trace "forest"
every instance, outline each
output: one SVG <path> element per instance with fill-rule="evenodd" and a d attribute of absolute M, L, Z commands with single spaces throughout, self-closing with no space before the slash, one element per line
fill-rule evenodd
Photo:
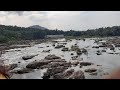
<path fill-rule="evenodd" d="M 16 41 L 23 40 L 31 40 L 44 39 L 46 35 L 58 35 L 63 34 L 65 36 L 80 37 L 101 37 L 116 36 L 120 36 L 120 26 L 107 27 L 94 29 L 89 29 L 85 31 L 79 31 L 71 30 L 67 31 L 61 30 L 55 29 L 57 30 L 47 30 L 49 29 L 43 30 L 32 28 L 28 28 L 22 27 L 12 26 L 0 25 L 0 43 L 5 43 L 9 41 L 13 41 L 11 40 L 15 41 L 18 40 Z"/>

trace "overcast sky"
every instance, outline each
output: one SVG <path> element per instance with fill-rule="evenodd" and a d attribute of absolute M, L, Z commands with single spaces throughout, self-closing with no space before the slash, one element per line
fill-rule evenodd
<path fill-rule="evenodd" d="M 38 25 L 51 29 L 56 29 L 69 30 L 73 29 L 74 30 L 84 30 L 96 28 L 103 27 L 120 25 L 120 11 L 0 11 L 0 24 L 9 25 L 15 25 L 23 27 L 27 27 L 33 25 Z"/>

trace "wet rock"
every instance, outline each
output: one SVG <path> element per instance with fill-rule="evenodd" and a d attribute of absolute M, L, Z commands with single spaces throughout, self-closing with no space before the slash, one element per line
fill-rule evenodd
<path fill-rule="evenodd" d="M 34 57 L 38 55 L 39 54 L 36 55 L 24 56 L 21 58 L 24 60 L 32 59 Z"/>
<path fill-rule="evenodd" d="M 88 51 L 84 48 L 82 48 L 82 53 L 84 53 Z"/>
<path fill-rule="evenodd" d="M 82 68 L 81 64 L 79 67 L 80 68 Z"/>
<path fill-rule="evenodd" d="M 101 65 L 96 65 L 99 66 L 103 66 Z"/>
<path fill-rule="evenodd" d="M 102 55 L 102 53 L 100 52 L 95 53 L 98 55 Z"/>
<path fill-rule="evenodd" d="M 54 55 L 49 55 L 44 58 L 50 60 L 55 59 L 62 59 L 60 57 L 56 56 L 53 54 Z"/>
<path fill-rule="evenodd" d="M 71 57 L 73 59 L 71 60 L 76 60 L 78 57 L 79 56 L 75 56 Z"/>
<path fill-rule="evenodd" d="M 23 68 L 24 69 L 20 69 L 11 71 L 11 73 L 20 74 L 22 74 L 31 72 L 35 71 L 33 69 Z"/>
<path fill-rule="evenodd" d="M 83 66 L 89 66 L 94 64 L 90 62 L 89 62 L 80 62 L 80 65 Z"/>
<path fill-rule="evenodd" d="M 85 39 L 82 40 L 85 41 Z"/>
<path fill-rule="evenodd" d="M 97 75 L 97 72 L 93 72 L 88 75 Z"/>
<path fill-rule="evenodd" d="M 91 48 L 99 48 L 99 46 L 94 46 Z"/>
<path fill-rule="evenodd" d="M 17 51 L 22 51 L 20 50 L 14 50 Z"/>
<path fill-rule="evenodd" d="M 80 63 L 76 61 L 77 62 L 73 62 L 70 64 L 76 66 Z"/>
<path fill-rule="evenodd" d="M 79 49 L 76 51 L 77 55 L 81 55 L 82 53 L 83 52 Z"/>
<path fill-rule="evenodd" d="M 110 50 L 115 50 L 115 48 L 113 47 L 111 47 Z"/>
<path fill-rule="evenodd" d="M 74 55 L 74 53 L 71 53 L 71 55 Z"/>
<path fill-rule="evenodd" d="M 71 69 L 63 73 L 59 73 L 54 75 L 53 77 L 55 77 L 52 79 L 66 79 L 70 77 L 74 71 L 74 69 Z"/>
<path fill-rule="evenodd" d="M 85 76 L 83 71 L 80 70 L 75 72 L 68 78 L 71 79 L 85 79 Z"/>
<path fill-rule="evenodd" d="M 51 45 L 54 46 L 55 46 L 55 44 Z"/>
<path fill-rule="evenodd" d="M 12 70 L 16 68 L 17 67 L 19 66 L 16 64 L 10 64 L 9 66 L 8 64 L 8 68 L 7 66 L 8 70 Z"/>
<path fill-rule="evenodd" d="M 50 60 L 40 60 L 42 61 L 37 62 L 39 61 L 34 61 L 30 63 L 26 66 L 26 68 L 35 69 L 37 69 L 44 65 L 46 65 L 51 62 L 53 61 Z"/>
<path fill-rule="evenodd" d="M 91 69 L 85 69 L 85 72 L 92 73 L 92 72 L 96 72 L 98 70 L 94 68 L 89 68 Z"/>
<path fill-rule="evenodd" d="M 107 47 L 107 45 L 99 45 L 99 47 Z"/>
<path fill-rule="evenodd" d="M 120 44 L 115 44 L 115 47 L 120 47 Z"/>
<path fill-rule="evenodd" d="M 45 46 L 48 47 L 50 46 Z"/>
<path fill-rule="evenodd" d="M 54 48 L 58 49 L 66 46 L 63 45 L 58 45 Z"/>
<path fill-rule="evenodd" d="M 58 73 L 63 73 L 67 68 L 68 70 L 68 67 L 60 66 L 61 67 L 49 68 L 46 73 L 45 72 L 42 78 L 44 79 L 48 79 L 52 76 L 53 76 Z"/>
<path fill-rule="evenodd" d="M 68 51 L 70 49 L 65 47 L 60 51 Z"/>
<path fill-rule="evenodd" d="M 50 50 L 44 50 L 41 52 L 50 52 Z"/>
<path fill-rule="evenodd" d="M 111 52 L 109 53 L 107 54 L 115 54 Z"/>
<path fill-rule="evenodd" d="M 77 46 L 73 46 L 72 44 L 71 49 L 71 51 L 76 51 L 80 48 Z"/>
<path fill-rule="evenodd" d="M 37 47 L 40 48 L 45 48 L 43 47 Z"/>
<path fill-rule="evenodd" d="M 102 52 L 106 52 L 106 50 L 102 50 Z"/>
<path fill-rule="evenodd" d="M 17 63 L 22 63 L 20 61 Z"/>

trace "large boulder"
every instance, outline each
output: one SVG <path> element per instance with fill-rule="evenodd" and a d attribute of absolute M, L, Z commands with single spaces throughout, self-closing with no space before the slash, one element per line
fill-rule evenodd
<path fill-rule="evenodd" d="M 90 62 L 89 62 L 80 62 L 80 65 L 83 66 L 89 66 L 94 64 Z"/>
<path fill-rule="evenodd" d="M 53 54 L 54 55 L 49 55 L 44 58 L 48 60 L 57 59 L 62 59 L 60 57 L 56 56 Z"/>
<path fill-rule="evenodd" d="M 89 68 L 91 69 L 85 69 L 85 72 L 92 73 L 92 72 L 96 72 L 98 70 L 94 68 Z"/>
<path fill-rule="evenodd" d="M 39 54 L 35 55 L 23 56 L 22 59 L 25 60 L 31 59 L 36 56 Z"/>
<path fill-rule="evenodd" d="M 42 68 L 54 68 L 62 66 L 67 67 L 71 67 L 71 63 L 63 62 L 52 62 L 48 64 L 41 67 Z"/>
<path fill-rule="evenodd" d="M 40 62 L 36 61 L 32 62 L 27 65 L 26 64 L 26 68 L 35 69 L 37 69 L 44 65 L 46 65 L 51 62 L 53 61 L 51 60 L 43 60 L 39 61 Z"/>
<path fill-rule="evenodd" d="M 75 72 L 68 78 L 71 79 L 85 79 L 85 76 L 83 71 L 80 70 Z"/>
<path fill-rule="evenodd" d="M 73 74 L 74 70 L 75 69 L 69 69 L 71 70 L 67 70 L 67 71 L 62 73 L 58 73 L 53 76 L 53 79 L 67 79 Z"/>
<path fill-rule="evenodd" d="M 46 73 L 45 72 L 42 78 L 44 79 L 48 79 L 52 76 L 53 76 L 58 73 L 63 73 L 67 68 L 68 70 L 68 67 L 60 66 L 61 67 L 49 68 Z"/>

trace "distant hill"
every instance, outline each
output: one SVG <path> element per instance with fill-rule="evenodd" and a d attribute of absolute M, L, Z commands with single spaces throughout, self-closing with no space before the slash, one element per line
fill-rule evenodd
<path fill-rule="evenodd" d="M 45 29 L 50 30 L 46 28 L 38 25 L 32 25 L 34 26 L 30 26 L 27 28 L 32 28 L 36 29 L 47 30 Z"/>

